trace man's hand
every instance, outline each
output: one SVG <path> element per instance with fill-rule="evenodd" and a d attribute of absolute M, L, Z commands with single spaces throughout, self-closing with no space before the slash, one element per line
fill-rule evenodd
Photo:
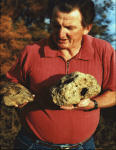
<path fill-rule="evenodd" d="M 94 102 L 89 99 L 83 99 L 85 100 L 81 100 L 78 104 L 74 105 L 72 104 L 64 106 L 60 106 L 61 109 L 71 110 L 75 109 L 82 110 L 88 110 L 94 108 Z"/>
<path fill-rule="evenodd" d="M 25 104 L 21 104 L 19 105 L 15 104 L 14 107 L 21 108 L 22 108 L 26 105 L 27 105 L 28 102 L 23 103 Z"/>
<path fill-rule="evenodd" d="M 76 108 L 78 107 L 76 107 L 72 104 L 68 105 L 66 105 L 60 106 L 61 109 L 72 110 Z"/>

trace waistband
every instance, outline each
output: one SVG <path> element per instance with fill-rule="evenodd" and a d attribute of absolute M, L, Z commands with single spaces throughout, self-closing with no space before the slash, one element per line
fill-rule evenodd
<path fill-rule="evenodd" d="M 81 145 L 82 147 L 82 143 L 72 144 L 57 144 L 47 143 L 43 141 L 39 140 L 37 140 L 36 143 L 46 147 L 49 148 L 51 148 L 57 150 L 66 150 L 80 147 Z"/>

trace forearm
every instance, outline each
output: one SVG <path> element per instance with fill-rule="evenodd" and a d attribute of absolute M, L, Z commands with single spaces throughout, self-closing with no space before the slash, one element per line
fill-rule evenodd
<path fill-rule="evenodd" d="M 96 102 L 97 101 L 99 109 L 100 108 L 104 108 L 111 107 L 116 105 L 116 92 L 112 91 L 107 91 L 105 92 L 101 95 L 95 98 Z"/>
<path fill-rule="evenodd" d="M 97 101 L 98 105 L 98 108 L 106 108 L 111 107 L 116 105 L 116 92 L 111 91 L 107 91 L 105 92 L 99 96 L 98 96 L 95 98 L 93 98 Z M 83 100 L 81 100 L 79 104 L 76 105 L 78 106 L 71 105 L 65 106 L 61 106 L 62 109 L 68 109 L 69 110 L 74 109 L 89 110 L 93 108 L 94 108 L 94 102 L 90 100 L 92 99 L 85 99 Z M 85 102 L 86 100 L 87 105 L 85 107 Z"/>
<path fill-rule="evenodd" d="M 95 97 L 94 99 L 94 101 L 95 99 L 98 104 L 98 108 L 102 109 L 100 108 L 106 108 L 111 107 L 116 105 L 116 92 L 108 90 L 108 91 L 105 92 L 99 96 Z M 80 106 L 81 102 L 80 103 L 78 106 L 80 105 L 79 109 L 80 108 L 81 109 L 88 110 L 94 108 L 94 104 L 95 105 L 93 101 L 91 101 L 91 98 L 89 104 L 85 107 L 81 107 L 81 104 Z"/>

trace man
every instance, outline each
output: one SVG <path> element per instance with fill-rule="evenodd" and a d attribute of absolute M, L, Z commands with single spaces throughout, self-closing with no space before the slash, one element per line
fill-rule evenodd
<path fill-rule="evenodd" d="M 22 113 L 23 113 L 22 118 L 24 126 L 20 132 L 16 139 L 15 149 L 34 150 L 58 150 L 62 149 L 83 150 L 95 150 L 95 147 L 92 135 L 93 135 L 97 127 L 99 120 L 99 116 L 100 108 L 104 108 L 109 107 L 116 105 L 115 94 L 115 90 L 116 86 L 114 81 L 115 79 L 115 64 L 114 51 L 110 44 L 105 41 L 89 36 L 88 34 L 92 27 L 93 20 L 95 15 L 93 2 L 90 0 L 59 0 L 54 7 L 52 12 L 51 21 L 52 31 L 51 35 L 49 39 L 40 41 L 39 44 L 29 45 L 25 49 L 21 54 L 15 66 L 7 73 L 7 77 L 13 82 L 18 82 L 24 85 L 30 89 L 30 91 L 36 95 L 35 102 L 31 104 L 31 103 L 25 106 Z M 60 107 L 52 103 L 50 100 L 49 90 L 51 86 L 56 84 L 61 77 L 75 71 L 79 71 L 84 73 L 88 73 L 94 76 L 97 80 L 99 84 L 102 88 L 101 94 L 94 98 L 94 100 L 88 99 L 89 103 L 87 107 L 83 107 L 83 99 L 75 108 L 73 105 Z"/>

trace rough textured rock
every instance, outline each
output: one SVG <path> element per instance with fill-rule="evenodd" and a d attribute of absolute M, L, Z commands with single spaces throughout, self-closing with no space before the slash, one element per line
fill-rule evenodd
<path fill-rule="evenodd" d="M 60 105 L 76 104 L 80 102 L 80 100 L 87 98 L 90 98 L 95 96 L 100 93 L 101 89 L 101 88 L 97 82 L 97 81 L 93 76 L 89 74 L 85 74 L 80 72 L 74 72 L 72 73 L 67 75 L 61 78 L 58 84 L 55 86 L 51 88 L 51 93 L 53 101 L 55 104 Z"/>
<path fill-rule="evenodd" d="M 2 87 L 0 91 L 0 95 L 2 96 L 3 103 L 7 106 L 12 106 L 24 104 L 26 102 L 30 102 L 34 100 L 34 95 L 32 93 L 31 94 L 29 90 L 22 85 L 18 83 L 15 83 L 9 82 L 4 86 Z"/>

